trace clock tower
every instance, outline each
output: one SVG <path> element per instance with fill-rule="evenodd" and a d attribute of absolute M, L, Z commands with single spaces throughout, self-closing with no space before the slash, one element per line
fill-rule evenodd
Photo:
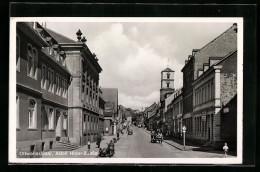
<path fill-rule="evenodd" d="M 173 93 L 175 89 L 174 88 L 174 72 L 176 71 L 174 71 L 168 67 L 162 71 L 161 74 L 161 81 L 160 98 L 160 102 L 164 101 L 165 99 L 166 98 Z"/>

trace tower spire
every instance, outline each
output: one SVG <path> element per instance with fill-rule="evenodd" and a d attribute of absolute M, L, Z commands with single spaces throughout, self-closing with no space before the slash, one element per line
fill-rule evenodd
<path fill-rule="evenodd" d="M 168 69 L 169 66 L 169 58 L 168 56 L 167 67 Z"/>

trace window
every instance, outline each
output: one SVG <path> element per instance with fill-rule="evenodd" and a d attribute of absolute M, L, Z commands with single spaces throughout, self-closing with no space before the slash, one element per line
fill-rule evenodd
<path fill-rule="evenodd" d="M 54 93 L 54 74 L 53 70 L 49 68 L 48 71 L 48 76 L 47 74 L 48 78 L 49 79 L 47 79 L 49 83 L 48 91 L 52 93 Z"/>
<path fill-rule="evenodd" d="M 210 84 L 208 84 L 208 100 L 211 100 L 210 88 Z"/>
<path fill-rule="evenodd" d="M 54 72 L 52 69 L 51 71 L 50 75 L 51 73 L 50 78 L 50 82 L 52 89 L 51 87 L 51 92 L 54 93 Z"/>
<path fill-rule="evenodd" d="M 20 38 L 17 34 L 16 37 L 16 71 L 20 71 Z"/>
<path fill-rule="evenodd" d="M 42 129 L 46 129 L 47 128 L 47 124 L 48 118 L 46 121 L 46 115 L 45 108 L 43 105 L 41 108 L 41 122 L 42 126 L 41 124 Z"/>
<path fill-rule="evenodd" d="M 42 72 L 41 70 L 42 74 L 41 83 L 41 88 L 46 89 L 46 66 L 44 65 L 42 65 Z"/>
<path fill-rule="evenodd" d="M 60 95 L 60 76 L 58 75 L 56 75 L 56 94 L 59 95 Z"/>
<path fill-rule="evenodd" d="M 90 117 L 88 115 L 88 120 L 87 127 L 88 131 L 90 129 L 89 124 L 90 126 Z"/>
<path fill-rule="evenodd" d="M 64 80 L 65 79 L 61 78 L 61 94 L 63 97 L 64 87 Z"/>
<path fill-rule="evenodd" d="M 68 121 L 68 117 L 66 112 L 63 112 L 63 130 L 67 130 Z"/>
<path fill-rule="evenodd" d="M 167 82 L 166 85 L 167 83 L 167 88 L 169 88 L 169 84 L 171 83 Z"/>
<path fill-rule="evenodd" d="M 65 86 L 64 91 L 64 98 L 67 98 L 68 96 L 68 88 L 67 79 L 64 79 L 64 88 Z"/>
<path fill-rule="evenodd" d="M 35 128 L 33 129 L 37 128 L 37 119 L 35 118 L 37 118 L 36 114 L 37 116 L 36 101 L 33 99 L 29 99 L 29 107 L 28 112 L 29 110 L 28 114 L 29 113 L 28 117 L 29 115 L 29 128 Z"/>
<path fill-rule="evenodd" d="M 16 95 L 16 128 L 19 129 L 20 128 L 19 121 L 19 97 L 20 96 Z"/>
<path fill-rule="evenodd" d="M 54 129 L 54 112 L 53 108 L 49 108 L 49 129 L 52 130 Z"/>
<path fill-rule="evenodd" d="M 170 73 L 167 73 L 167 79 L 170 79 Z"/>
<path fill-rule="evenodd" d="M 37 79 L 37 67 L 38 54 L 36 49 L 34 48 L 29 44 L 27 47 L 27 75 L 35 79 Z"/>
<path fill-rule="evenodd" d="M 55 123 L 56 127 L 57 127 L 59 119 L 61 115 L 61 111 L 58 109 L 56 109 Z"/>
<path fill-rule="evenodd" d="M 64 86 L 63 91 L 63 97 L 66 98 L 67 98 L 67 86 L 68 88 L 67 83 L 67 79 L 62 80 L 64 81 L 64 83 L 63 88 Z"/>
<path fill-rule="evenodd" d="M 87 130 L 86 129 L 86 125 L 87 121 L 86 120 L 87 116 L 88 115 L 84 114 L 83 123 L 83 131 Z"/>
<path fill-rule="evenodd" d="M 213 82 L 211 82 L 211 99 L 214 99 L 214 89 Z"/>

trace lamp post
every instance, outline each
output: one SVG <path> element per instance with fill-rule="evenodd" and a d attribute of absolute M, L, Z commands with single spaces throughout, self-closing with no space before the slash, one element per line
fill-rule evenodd
<path fill-rule="evenodd" d="M 185 137 L 186 127 L 184 126 L 182 127 L 183 135 L 183 139 L 184 151 L 185 149 Z"/>

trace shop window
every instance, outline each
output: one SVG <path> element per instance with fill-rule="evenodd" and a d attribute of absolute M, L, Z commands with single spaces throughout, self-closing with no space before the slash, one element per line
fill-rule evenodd
<path fill-rule="evenodd" d="M 28 111 L 29 115 L 28 114 L 29 120 L 29 128 L 35 128 L 33 129 L 37 128 L 37 115 L 36 117 L 37 113 L 36 102 L 34 99 L 29 99 L 29 107 Z"/>

